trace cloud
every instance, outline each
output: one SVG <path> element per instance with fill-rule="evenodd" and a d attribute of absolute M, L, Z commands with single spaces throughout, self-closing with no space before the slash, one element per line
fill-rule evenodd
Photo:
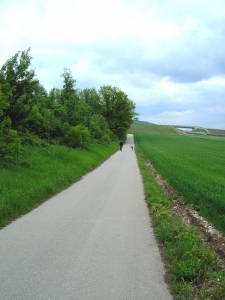
<path fill-rule="evenodd" d="M 181 0 L 142 0 L 138 1 L 128 0 L 90 1 L 66 0 L 62 1 L 44 0 L 6 0 L 0 2 L 0 39 L 5 42 L 1 44 L 0 55 L 0 64 L 2 64 L 19 50 L 26 50 L 31 46 L 32 64 L 41 83 L 49 90 L 54 87 L 62 87 L 62 79 L 60 75 L 65 67 L 71 69 L 76 80 L 78 88 L 93 87 L 98 88 L 102 85 L 110 85 L 117 86 L 124 90 L 135 103 L 141 119 L 162 124 L 171 121 L 186 123 L 196 122 L 200 125 L 224 127 L 224 107 L 225 61 L 224 47 L 225 41 L 225 4 L 223 0 L 191 0 L 187 1 Z"/>

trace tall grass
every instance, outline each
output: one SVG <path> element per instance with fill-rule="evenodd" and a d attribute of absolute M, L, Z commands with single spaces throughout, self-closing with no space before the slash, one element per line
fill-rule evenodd
<path fill-rule="evenodd" d="M 96 167 L 105 160 L 117 150 L 117 145 L 102 145 L 98 144 L 92 146 L 89 150 L 77 149 L 72 149 L 61 146 L 50 145 L 46 147 L 37 147 L 25 146 L 23 150 L 23 157 L 21 163 L 16 166 L 5 167 L 1 166 L 0 173 L 0 227 L 4 226 L 12 220 L 34 208 L 54 194 L 66 188 L 71 184 L 76 181 L 89 171 Z"/>
<path fill-rule="evenodd" d="M 192 203 L 199 210 L 200 214 L 204 216 L 214 224 L 216 228 L 225 233 L 225 147 L 225 139 L 216 139 L 178 135 L 149 134 L 134 132 L 135 142 L 141 150 L 151 162 L 155 168 L 169 183 L 173 187 L 183 196 L 186 201 Z"/>

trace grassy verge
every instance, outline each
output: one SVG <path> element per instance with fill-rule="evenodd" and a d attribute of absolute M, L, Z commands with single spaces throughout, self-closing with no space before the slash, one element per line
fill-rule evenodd
<path fill-rule="evenodd" d="M 85 174 L 96 167 L 114 153 L 118 148 L 117 144 L 111 145 L 106 144 L 104 145 L 99 144 L 92 146 L 89 150 L 77 149 L 72 149 L 65 147 L 56 145 L 36 146 L 24 146 L 23 151 L 23 157 L 20 164 L 16 166 L 6 167 L 1 166 L 0 173 L 0 228 L 6 225 L 12 220 L 23 214 L 25 214 L 56 193 L 66 188 Z"/>
<path fill-rule="evenodd" d="M 225 299 L 225 275 L 221 267 L 221 263 L 215 254 L 205 245 L 198 232 L 197 228 L 185 225 L 182 221 L 176 218 L 172 213 L 170 209 L 173 204 L 171 199 L 165 197 L 163 189 L 158 184 L 152 172 L 146 163 L 146 157 L 137 143 L 136 148 L 136 152 L 140 169 L 143 177 L 146 199 L 154 225 L 157 238 L 164 258 L 166 262 L 167 270 L 167 282 L 175 299 L 180 300 L 209 299 L 214 300 Z"/>

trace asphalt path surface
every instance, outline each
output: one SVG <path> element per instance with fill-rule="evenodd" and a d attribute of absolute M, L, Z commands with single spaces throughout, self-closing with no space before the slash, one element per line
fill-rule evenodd
<path fill-rule="evenodd" d="M 155 240 L 147 207 L 145 201 L 142 181 L 135 154 L 130 147 L 133 143 L 133 135 L 128 135 L 127 141 L 122 150 L 117 152 L 99 167 L 85 176 L 69 188 L 56 195 L 28 214 L 15 221 L 0 231 L 0 300 L 44 300 L 49 299 L 56 300 L 97 299 L 130 300 L 145 299 L 168 300 L 172 299 L 164 280 L 164 271 L 158 248 Z"/>

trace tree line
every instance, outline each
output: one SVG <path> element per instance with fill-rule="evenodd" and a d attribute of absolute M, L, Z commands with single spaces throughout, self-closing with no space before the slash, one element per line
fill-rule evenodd
<path fill-rule="evenodd" d="M 86 88 L 82 90 L 76 88 L 76 79 L 74 79 L 70 69 L 65 68 L 61 75 L 63 82 L 63 87 L 60 89 L 54 87 L 48 92 L 36 77 L 35 70 L 31 68 L 31 62 L 30 49 L 17 52 L 14 56 L 7 60 L 0 70 L 0 160 L 14 161 L 19 154 L 21 147 L 21 143 L 30 137 L 38 137 L 39 139 L 61 144 L 71 147 L 88 148 L 94 141 L 108 143 L 111 141 L 124 138 L 133 120 L 137 114 L 135 111 L 135 105 L 120 88 L 111 86 L 101 86 L 99 90 L 92 88 Z"/>

